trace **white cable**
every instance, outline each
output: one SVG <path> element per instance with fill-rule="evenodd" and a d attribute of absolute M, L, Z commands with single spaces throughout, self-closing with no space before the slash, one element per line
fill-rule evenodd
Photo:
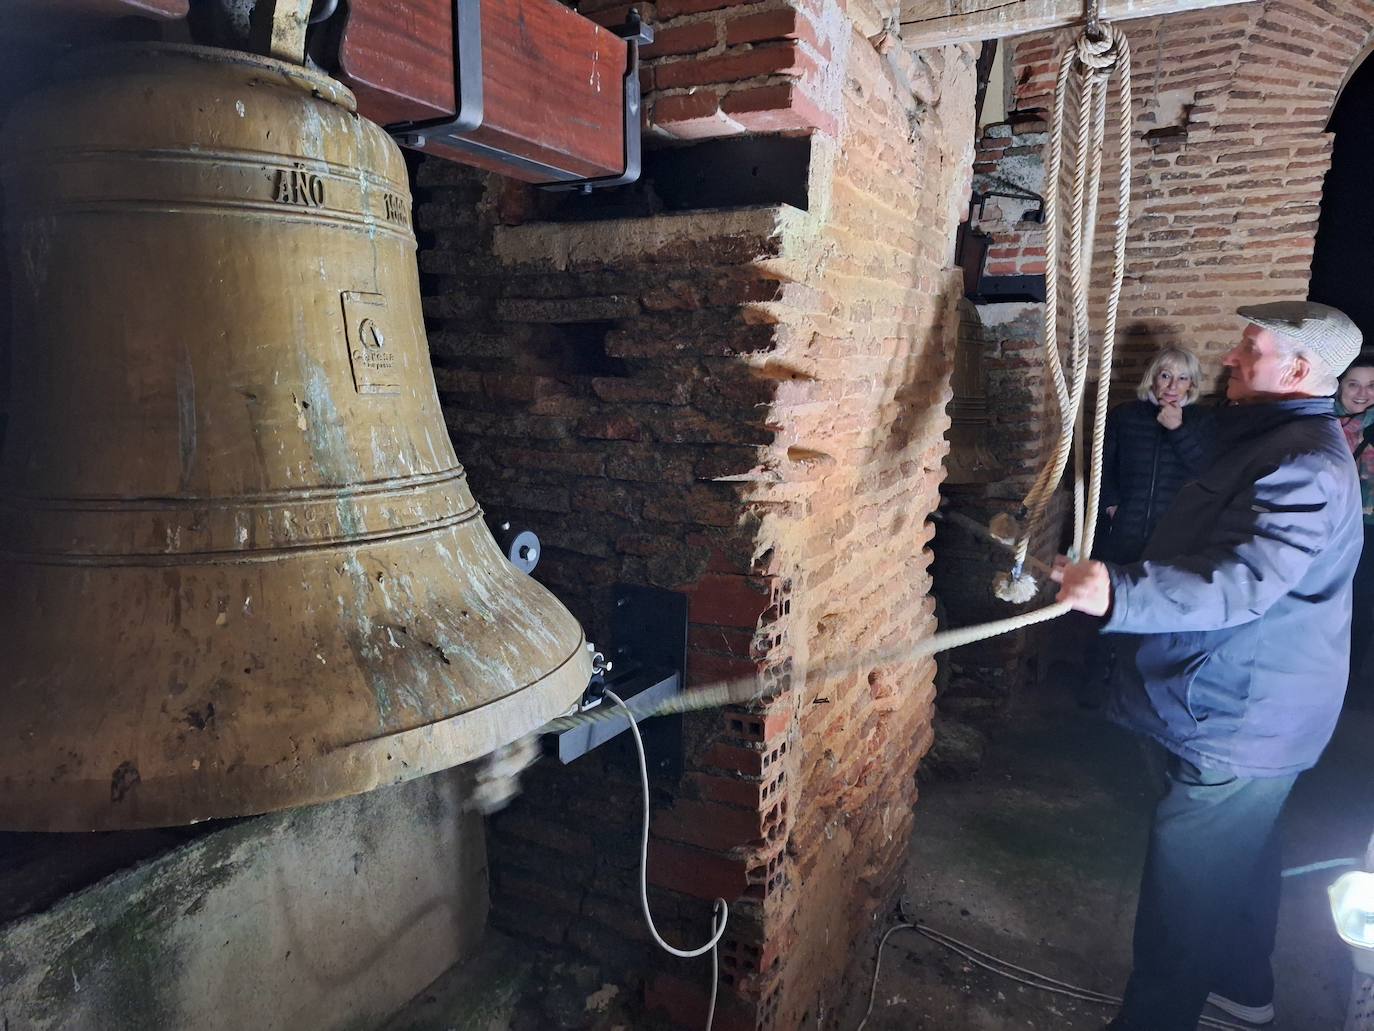
<path fill-rule="evenodd" d="M 875 1003 L 883 950 L 890 936 L 898 930 L 908 929 L 916 931 L 928 940 L 958 954 L 971 963 L 997 975 L 1029 987 L 1101 1005 L 1120 1006 L 1122 1001 L 1117 997 L 1082 988 L 1015 965 L 923 924 L 901 923 L 890 928 L 883 936 L 879 944 L 868 1007 L 855 1031 L 862 1031 L 872 1013 Z M 1217 1031 L 1251 1031 L 1246 1026 L 1204 1015 L 1199 1019 L 1199 1026 Z"/>
<path fill-rule="evenodd" d="M 875 969 L 872 981 L 868 1006 L 864 1015 L 855 1031 L 862 1031 L 872 1013 L 874 1007 L 883 951 L 889 937 L 898 930 L 909 929 L 916 929 L 914 924 L 901 923 L 889 928 L 880 941 L 875 962 Z"/>
<path fill-rule="evenodd" d="M 633 711 L 619 696 L 609 689 L 604 689 L 604 696 L 624 710 L 635 746 L 641 778 L 643 811 L 640 866 L 640 899 L 646 923 L 655 942 L 668 953 L 683 959 L 699 957 L 709 951 L 712 955 L 712 978 L 710 1000 L 706 1022 L 706 1031 L 712 1030 L 718 986 L 719 968 L 718 945 L 725 931 L 729 913 L 727 903 L 719 897 L 714 902 L 712 936 L 707 943 L 694 950 L 682 950 L 669 945 L 657 931 L 651 912 L 647 892 L 647 860 L 650 818 L 650 794 L 645 753 Z"/>

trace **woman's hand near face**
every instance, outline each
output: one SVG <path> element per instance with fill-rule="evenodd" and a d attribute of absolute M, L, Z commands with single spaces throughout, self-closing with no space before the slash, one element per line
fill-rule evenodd
<path fill-rule="evenodd" d="M 1160 405 L 1157 421 L 1167 430 L 1176 430 L 1182 425 L 1183 417 L 1182 408 L 1179 404 L 1166 402 Z"/>

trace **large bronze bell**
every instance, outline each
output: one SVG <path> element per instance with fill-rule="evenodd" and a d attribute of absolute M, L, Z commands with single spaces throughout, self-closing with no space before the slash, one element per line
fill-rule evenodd
<path fill-rule="evenodd" d="M 424 337 L 406 171 L 399 150 L 379 128 L 354 113 L 352 94 L 325 75 L 246 53 L 149 44 L 83 54 L 70 75 L 23 103 L 5 136 L 7 231 L 14 298 L 12 398 L 0 485 L 0 829 L 89 830 L 180 824 L 329 800 L 474 759 L 529 732 L 576 701 L 591 670 L 580 626 L 545 589 L 510 565 L 486 530 L 442 422 Z"/>

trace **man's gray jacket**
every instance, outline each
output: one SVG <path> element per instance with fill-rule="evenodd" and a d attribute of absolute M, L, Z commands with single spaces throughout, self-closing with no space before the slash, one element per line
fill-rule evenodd
<path fill-rule="evenodd" d="M 1348 672 L 1352 580 L 1363 542 L 1360 494 L 1354 463 L 1329 399 L 1304 399 L 1228 407 L 1218 412 L 1213 463 L 1195 480 L 1182 488 L 1147 545 L 1142 562 L 1110 567 L 1113 603 L 1103 630 L 1144 636 L 1125 639 L 1117 667 L 1113 718 L 1194 764 L 1252 777 L 1287 775 L 1314 765 L 1330 738 L 1342 705 Z"/>

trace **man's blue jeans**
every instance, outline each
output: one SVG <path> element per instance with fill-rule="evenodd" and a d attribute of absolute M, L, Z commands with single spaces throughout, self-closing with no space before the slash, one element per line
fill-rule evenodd
<path fill-rule="evenodd" d="M 1155 811 L 1135 923 L 1133 967 L 1116 1027 L 1142 1031 L 1194 1031 L 1210 991 L 1249 1006 L 1272 1002 L 1274 985 L 1270 958 L 1275 942 L 1280 887 L 1281 861 L 1277 821 L 1297 775 L 1272 778 L 1239 778 L 1215 769 L 1200 768 L 1151 744 L 1153 763 L 1161 772 L 1164 791 Z"/>

